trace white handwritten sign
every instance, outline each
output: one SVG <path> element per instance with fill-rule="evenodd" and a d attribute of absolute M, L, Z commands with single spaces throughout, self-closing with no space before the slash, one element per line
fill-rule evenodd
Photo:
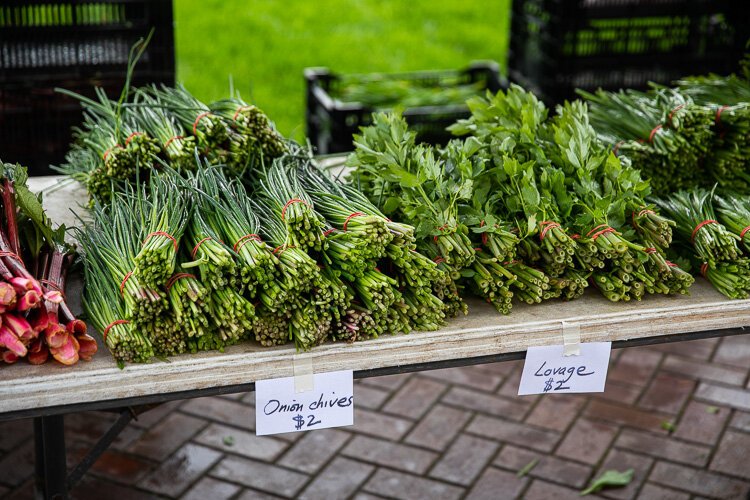
<path fill-rule="evenodd" d="M 528 348 L 518 394 L 523 395 L 553 393 L 573 393 L 604 392 L 605 385 L 611 348 L 611 342 L 580 343 L 580 355 L 568 356 L 563 355 L 564 349 L 562 345 L 535 347 Z"/>
<path fill-rule="evenodd" d="M 353 425 L 354 396 L 353 391 L 353 372 L 351 370 L 313 374 L 313 389 L 296 393 L 294 377 L 256 381 L 256 435 L 262 435 L 304 431 L 343 426 Z"/>

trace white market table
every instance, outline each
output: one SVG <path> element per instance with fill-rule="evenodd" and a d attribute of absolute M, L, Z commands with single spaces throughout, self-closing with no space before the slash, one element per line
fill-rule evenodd
<path fill-rule="evenodd" d="M 174 400 L 254 390 L 255 380 L 293 376 L 293 359 L 310 358 L 315 372 L 353 370 L 356 378 L 518 359 L 522 359 L 528 347 L 562 344 L 562 321 L 580 326 L 582 342 L 612 341 L 614 348 L 741 334 L 750 323 L 750 300 L 729 300 L 715 291 L 703 279 L 698 279 L 688 296 L 648 296 L 641 302 L 611 303 L 592 290 L 573 302 L 552 301 L 532 306 L 516 305 L 509 316 L 501 316 L 489 305 L 480 301 L 470 301 L 470 314 L 451 320 L 442 330 L 385 337 L 352 344 L 330 343 L 299 354 L 292 345 L 264 348 L 251 341 L 227 348 L 224 353 L 208 352 L 173 357 L 168 360 L 119 368 L 100 341 L 100 350 L 93 360 L 68 367 L 52 363 L 36 366 L 20 363 L 0 368 L 0 419 L 35 417 L 38 486 L 45 497 L 64 496 L 135 414 L 132 408 Z M 62 415 L 74 411 L 120 409 L 120 418 L 78 467 L 67 478 L 65 472 L 65 449 Z M 76 225 L 74 213 L 88 199 L 82 186 L 55 177 L 31 178 L 30 188 L 45 192 L 45 206 L 54 222 Z M 74 309 L 80 293 L 80 282 L 67 291 Z"/>

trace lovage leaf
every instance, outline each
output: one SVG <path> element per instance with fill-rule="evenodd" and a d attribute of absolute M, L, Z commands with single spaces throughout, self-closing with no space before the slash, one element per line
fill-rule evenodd
<path fill-rule="evenodd" d="M 580 495 L 583 496 L 600 491 L 602 489 L 608 487 L 622 487 L 627 485 L 632 481 L 634 473 L 634 469 L 628 469 L 627 471 L 621 472 L 613 470 L 609 470 L 605 472 L 600 477 L 593 481 L 589 487 L 581 491 Z"/>

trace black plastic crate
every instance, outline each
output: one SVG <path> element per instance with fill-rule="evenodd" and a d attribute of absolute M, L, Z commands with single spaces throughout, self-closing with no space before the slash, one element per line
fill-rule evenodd
<path fill-rule="evenodd" d="M 351 151 L 353 147 L 352 137 L 360 128 L 371 124 L 371 115 L 374 109 L 356 102 L 342 102 L 331 95 L 343 77 L 325 68 L 307 68 L 304 73 L 307 87 L 307 101 L 306 114 L 307 136 L 318 154 L 327 154 Z M 416 81 L 425 86 L 436 85 L 449 79 L 457 85 L 478 83 L 486 89 L 495 92 L 508 86 L 505 79 L 500 76 L 498 64 L 492 62 L 476 62 L 464 70 L 452 71 L 432 71 L 381 75 L 386 79 Z M 453 105 L 449 106 L 425 106 L 403 109 L 403 116 L 417 135 L 418 140 L 433 144 L 445 144 L 452 136 L 444 129 L 459 119 L 469 117 L 468 108 L 464 105 Z"/>
<path fill-rule="evenodd" d="M 155 83 L 173 84 L 175 71 L 172 0 L 102 0 L 96 1 L 0 0 L 0 159 L 28 165 L 33 176 L 51 173 L 48 166 L 62 161 L 71 139 L 71 126 L 80 124 L 82 117 L 80 106 L 75 100 L 53 91 L 57 87 L 67 88 L 90 97 L 94 96 L 94 86 L 102 86 L 113 99 L 118 96 L 125 82 L 127 62 L 132 46 L 154 29 L 153 37 L 136 67 L 132 85 Z"/>
<path fill-rule="evenodd" d="M 743 1 L 730 0 L 513 0 L 508 74 L 511 80 L 536 92 L 550 104 L 575 97 L 575 88 L 594 90 L 601 87 L 610 90 L 625 88 L 646 89 L 650 81 L 666 84 L 683 76 L 713 72 L 725 74 L 737 70 L 750 34 L 750 10 Z"/>

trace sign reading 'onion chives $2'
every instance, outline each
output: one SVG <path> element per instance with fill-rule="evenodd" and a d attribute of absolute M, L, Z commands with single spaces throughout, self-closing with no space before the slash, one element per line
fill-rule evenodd
<path fill-rule="evenodd" d="M 291 432 L 297 432 L 327 428 L 354 425 L 353 411 L 354 405 L 353 382 L 353 372 L 349 370 L 314 374 L 310 374 L 311 382 L 307 381 L 301 390 L 299 380 L 295 384 L 295 377 L 289 377 L 258 381 L 256 383 L 256 435 L 266 435 Z"/>

